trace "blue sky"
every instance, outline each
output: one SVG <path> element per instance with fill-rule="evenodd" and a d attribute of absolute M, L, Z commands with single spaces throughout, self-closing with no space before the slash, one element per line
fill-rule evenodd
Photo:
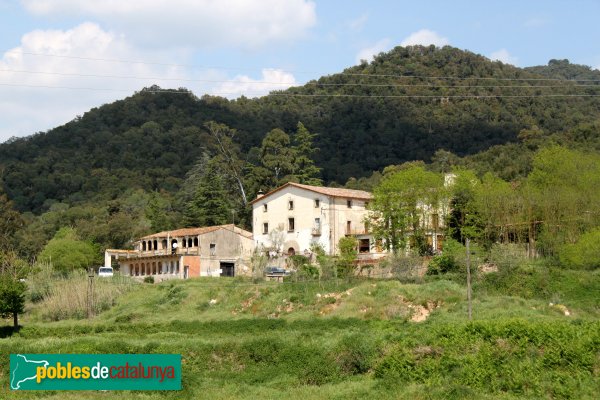
<path fill-rule="evenodd" d="M 337 72 L 398 45 L 417 44 L 451 45 L 522 67 L 544 64 L 554 57 L 600 69 L 600 0 L 442 1 L 236 0 L 0 0 L 0 143 L 12 136 L 25 136 L 63 124 L 90 109 L 129 95 L 145 86 L 156 83 L 163 87 L 188 87 L 198 96 L 208 93 L 234 98 L 242 94 L 252 97 Z"/>

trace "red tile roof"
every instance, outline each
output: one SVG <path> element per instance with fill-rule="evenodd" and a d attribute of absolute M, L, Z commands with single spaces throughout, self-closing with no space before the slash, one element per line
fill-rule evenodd
<path fill-rule="evenodd" d="M 150 239 L 167 237 L 168 236 L 173 237 L 192 236 L 196 236 L 223 229 L 229 230 L 246 237 L 250 238 L 252 237 L 252 233 L 242 229 L 232 224 L 225 225 L 213 226 L 208 227 L 186 228 L 179 229 L 161 232 L 142 237 L 140 239 Z"/>
<path fill-rule="evenodd" d="M 281 186 L 250 202 L 252 204 L 259 200 L 263 199 L 289 186 L 293 186 L 332 197 L 339 197 L 363 200 L 372 200 L 372 194 L 366 191 L 340 188 L 335 188 L 314 186 L 290 182 L 289 182 Z"/>

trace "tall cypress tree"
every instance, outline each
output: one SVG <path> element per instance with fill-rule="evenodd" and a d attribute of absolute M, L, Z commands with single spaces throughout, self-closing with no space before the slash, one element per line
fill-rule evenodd
<path fill-rule="evenodd" d="M 316 135 L 308 131 L 308 130 L 300 121 L 297 126 L 297 130 L 293 138 L 293 145 L 292 149 L 294 154 L 294 175 L 298 182 L 304 184 L 319 186 L 323 183 L 320 177 L 321 169 L 316 166 L 311 156 L 318 151 L 318 148 L 313 147 L 313 142 Z"/>
<path fill-rule="evenodd" d="M 232 220 L 231 212 L 233 208 L 230 202 L 228 193 L 225 187 L 225 179 L 215 164 L 214 159 L 204 165 L 206 166 L 199 180 L 192 199 L 188 203 L 185 212 L 185 222 L 187 226 L 209 226 L 226 224 Z"/>

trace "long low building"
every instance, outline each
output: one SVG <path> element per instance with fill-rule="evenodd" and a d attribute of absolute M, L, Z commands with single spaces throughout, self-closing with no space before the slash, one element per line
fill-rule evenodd
<path fill-rule="evenodd" d="M 251 266 L 250 261 L 253 250 L 253 244 L 252 233 L 244 230 L 232 224 L 197 228 L 187 228 L 161 232 L 142 237 L 134 243 L 133 250 L 106 249 L 105 254 L 105 266 L 112 266 L 113 262 L 118 264 L 121 274 L 132 276 L 154 276 L 162 279 L 207 276 L 226 276 L 247 275 L 251 273 Z"/>

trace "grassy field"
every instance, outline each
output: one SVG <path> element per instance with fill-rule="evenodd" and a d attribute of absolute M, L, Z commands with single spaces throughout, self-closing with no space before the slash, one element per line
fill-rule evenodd
<path fill-rule="evenodd" d="M 368 280 L 315 282 L 257 283 L 241 279 L 194 279 L 153 284 L 137 284 L 123 280 L 105 281 L 96 285 L 103 301 L 94 319 L 82 319 L 81 305 L 66 309 L 54 298 L 71 292 L 73 296 L 82 296 L 81 278 L 51 284 L 62 285 L 60 290 L 47 290 L 29 305 L 18 334 L 5 329 L 0 349 L 4 361 L 0 367 L 1 399 L 45 398 L 50 399 L 279 399 L 283 398 L 338 399 L 438 399 L 597 398 L 600 390 L 600 272 L 564 271 L 532 266 L 515 269 L 509 274 L 494 273 L 474 283 L 473 321 L 467 321 L 466 291 L 459 276 L 451 276 L 409 284 L 396 281 Z M 182 353 L 183 388 L 181 392 L 14 392 L 8 391 L 8 357 L 9 353 Z"/>

